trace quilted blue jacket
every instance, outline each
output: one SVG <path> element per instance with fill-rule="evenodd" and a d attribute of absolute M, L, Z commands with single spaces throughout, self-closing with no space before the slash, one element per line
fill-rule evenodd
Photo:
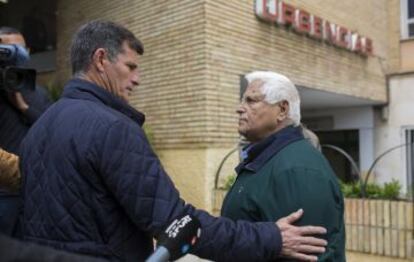
<path fill-rule="evenodd" d="M 152 239 L 175 217 L 184 213 L 192 214 L 200 220 L 202 227 L 202 235 L 193 253 L 201 257 L 219 261 L 250 261 L 267 260 L 276 258 L 281 248 L 281 234 L 273 222 L 250 223 L 242 221 L 234 222 L 226 218 L 216 218 L 184 202 L 150 146 L 141 128 L 145 116 L 134 109 L 102 88 L 84 80 L 72 79 L 66 84 L 62 98 L 47 110 L 31 129 L 22 144 L 22 158 L 24 210 L 22 217 L 22 227 L 24 239 L 64 250 L 106 258 L 116 261 L 141 261 L 148 257 L 153 250 Z"/>

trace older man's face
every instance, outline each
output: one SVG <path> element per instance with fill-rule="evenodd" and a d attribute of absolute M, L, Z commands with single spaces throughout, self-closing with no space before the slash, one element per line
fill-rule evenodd
<path fill-rule="evenodd" d="M 238 131 L 242 135 L 250 142 L 257 142 L 269 136 L 278 130 L 279 119 L 281 118 L 281 108 L 278 103 L 271 105 L 264 100 L 265 97 L 262 93 L 260 88 L 263 83 L 259 80 L 255 80 L 249 84 L 244 94 L 240 105 L 236 112 L 239 114 Z"/>

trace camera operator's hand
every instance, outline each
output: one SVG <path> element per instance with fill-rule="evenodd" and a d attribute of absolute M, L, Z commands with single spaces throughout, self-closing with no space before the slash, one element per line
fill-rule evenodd
<path fill-rule="evenodd" d="M 24 98 L 20 92 L 13 92 L 8 94 L 8 99 L 13 106 L 21 112 L 24 113 L 29 109 L 29 105 L 26 102 Z"/>
<path fill-rule="evenodd" d="M 326 229 L 322 227 L 314 226 L 294 226 L 293 223 L 297 221 L 303 214 L 303 210 L 301 209 L 286 217 L 279 219 L 276 223 L 279 228 L 281 232 L 282 238 L 282 247 L 281 256 L 284 257 L 292 258 L 296 260 L 313 261 L 317 261 L 317 257 L 316 254 L 320 254 L 325 252 L 325 246 L 327 245 L 327 241 L 323 239 L 314 237 L 312 235 L 326 234 Z"/>
<path fill-rule="evenodd" d="M 20 187 L 21 178 L 19 170 L 19 160 L 18 156 L 8 152 L 0 148 L 0 188 L 5 189 L 11 192 L 17 192 Z"/>

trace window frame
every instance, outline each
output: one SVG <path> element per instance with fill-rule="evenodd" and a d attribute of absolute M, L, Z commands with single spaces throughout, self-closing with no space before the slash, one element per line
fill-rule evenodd
<path fill-rule="evenodd" d="M 410 0 L 400 0 L 401 22 L 401 39 L 414 39 L 414 35 L 410 36 L 408 35 L 409 33 L 409 25 L 412 24 L 414 25 L 414 17 L 412 18 L 408 18 L 408 1 Z"/>
<path fill-rule="evenodd" d="M 407 192 L 408 192 L 412 195 L 409 197 L 413 197 L 413 192 L 412 192 L 414 185 L 414 126 L 407 126 L 403 128 L 404 133 L 405 149 L 405 163 Z"/>

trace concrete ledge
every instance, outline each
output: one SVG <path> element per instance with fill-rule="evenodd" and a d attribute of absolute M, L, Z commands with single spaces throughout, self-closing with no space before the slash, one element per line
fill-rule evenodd
<path fill-rule="evenodd" d="M 366 253 L 352 252 L 347 251 L 346 255 L 347 257 L 347 261 L 350 262 L 362 262 L 360 261 L 367 262 L 407 262 L 411 261 L 412 262 L 412 260 L 408 259 L 398 259 L 393 257 L 379 256 L 367 254 Z"/>

